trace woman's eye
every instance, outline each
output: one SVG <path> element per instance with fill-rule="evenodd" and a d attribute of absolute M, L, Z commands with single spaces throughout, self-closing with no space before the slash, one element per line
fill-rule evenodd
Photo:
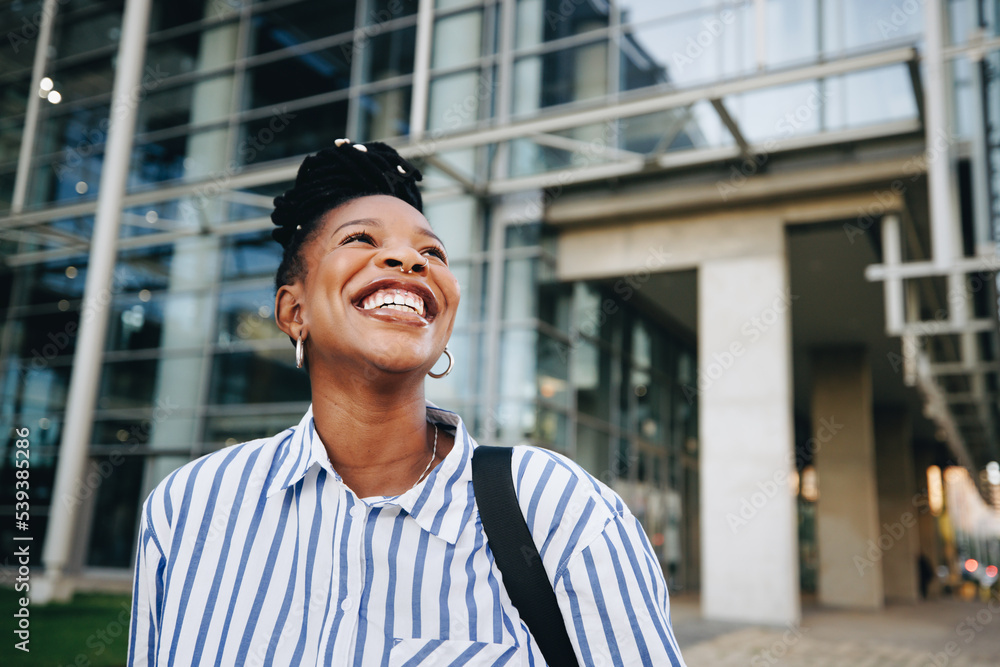
<path fill-rule="evenodd" d="M 348 236 L 342 241 L 342 245 L 357 241 L 358 241 L 375 245 L 375 242 L 372 236 L 365 232 L 358 232 Z"/>
<path fill-rule="evenodd" d="M 436 257 L 445 262 L 447 262 L 447 258 L 446 253 L 441 249 L 436 247 L 432 247 L 425 250 L 425 253 Z"/>

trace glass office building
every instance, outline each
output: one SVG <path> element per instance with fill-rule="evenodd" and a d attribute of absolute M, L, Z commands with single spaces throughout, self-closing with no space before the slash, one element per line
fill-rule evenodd
<path fill-rule="evenodd" d="M 925 2 L 869 0 L 269 0 L 152 0 L 141 48 L 125 54 L 124 5 L 123 0 L 14 0 L 0 9 L 7 45 L 0 52 L 0 308 L 1 424 L 32 428 L 32 531 L 43 542 L 54 490 L 80 322 L 89 316 L 83 296 L 108 153 L 110 121 L 134 121 L 112 280 L 103 294 L 109 309 L 86 464 L 70 494 L 78 503 L 71 570 L 125 572 L 132 566 L 138 507 L 149 490 L 176 466 L 224 446 L 273 434 L 297 422 L 309 401 L 307 377 L 295 368 L 292 347 L 273 322 L 273 279 L 281 249 L 270 238 L 271 200 L 290 185 L 302 157 L 341 138 L 389 141 L 423 168 L 427 218 L 446 242 L 463 297 L 451 344 L 456 371 L 427 385 L 429 399 L 461 414 L 480 443 L 531 443 L 562 451 L 623 494 L 647 529 L 674 590 L 700 587 L 705 523 L 698 412 L 715 370 L 700 333 L 706 310 L 695 296 L 697 262 L 662 261 L 652 246 L 630 270 L 589 268 L 590 255 L 573 255 L 566 230 L 608 229 L 645 214 L 625 209 L 576 215 L 588 195 L 627 196 L 633 186 L 646 195 L 663 187 L 708 187 L 716 205 L 748 194 L 757 176 L 834 165 L 844 153 L 875 161 L 929 145 L 923 70 L 928 67 Z M 955 194 L 975 193 L 978 209 L 961 212 L 967 256 L 995 239 L 998 105 L 993 71 L 1000 63 L 995 2 L 939 1 L 944 46 L 933 52 L 947 85 L 948 153 Z M 916 429 L 932 433 L 954 424 L 976 463 L 988 459 L 996 425 L 996 376 L 969 375 L 960 369 L 944 392 L 969 395 L 974 384 L 991 397 Z M 923 164 L 920 184 L 908 190 L 916 237 L 931 237 Z M 795 399 L 785 445 L 801 449 L 812 428 Z M 142 59 L 142 74 L 117 98 L 112 94 L 121 58 Z M 991 331 L 972 327 L 979 359 L 993 359 Z M 955 364 L 948 341 L 930 337 L 933 360 Z M 2 484 L 0 515 L 14 515 L 13 490 Z M 853 186 L 812 183 L 828 198 Z M 974 324 L 990 317 L 988 304 L 965 319 Z M 1 474 L 13 475 L 12 440 Z M 13 519 L 0 525 L 6 550 Z M 806 457 L 789 471 L 797 477 L 810 462 Z M 686 210 L 710 208 L 692 198 Z"/>

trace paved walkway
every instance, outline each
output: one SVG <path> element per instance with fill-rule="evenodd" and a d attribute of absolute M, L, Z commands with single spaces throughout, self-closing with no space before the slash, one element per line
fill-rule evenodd
<path fill-rule="evenodd" d="M 780 628 L 700 620 L 697 600 L 683 597 L 671 601 L 674 630 L 688 667 L 1000 667 L 1000 600 L 990 603 L 941 600 L 910 606 L 890 606 L 880 613 L 805 609 L 801 626 Z"/>

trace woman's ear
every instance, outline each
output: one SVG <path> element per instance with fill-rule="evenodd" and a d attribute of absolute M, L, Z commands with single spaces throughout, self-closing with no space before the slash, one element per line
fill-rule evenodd
<path fill-rule="evenodd" d="M 296 283 L 292 285 L 284 285 L 279 288 L 275 297 L 275 306 L 274 310 L 277 326 L 294 341 L 298 338 L 304 324 L 301 311 L 301 283 Z"/>

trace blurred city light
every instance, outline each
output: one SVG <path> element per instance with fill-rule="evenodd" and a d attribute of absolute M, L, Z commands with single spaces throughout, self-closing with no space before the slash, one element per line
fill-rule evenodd
<path fill-rule="evenodd" d="M 941 470 L 938 466 L 934 465 L 927 468 L 927 477 L 928 499 L 929 509 L 934 516 L 939 516 L 943 508 L 943 486 Z"/>
<path fill-rule="evenodd" d="M 976 572 L 979 568 L 979 564 L 977 560 L 973 558 L 970 558 L 965 561 L 965 568 L 967 572 L 972 573 Z"/>

